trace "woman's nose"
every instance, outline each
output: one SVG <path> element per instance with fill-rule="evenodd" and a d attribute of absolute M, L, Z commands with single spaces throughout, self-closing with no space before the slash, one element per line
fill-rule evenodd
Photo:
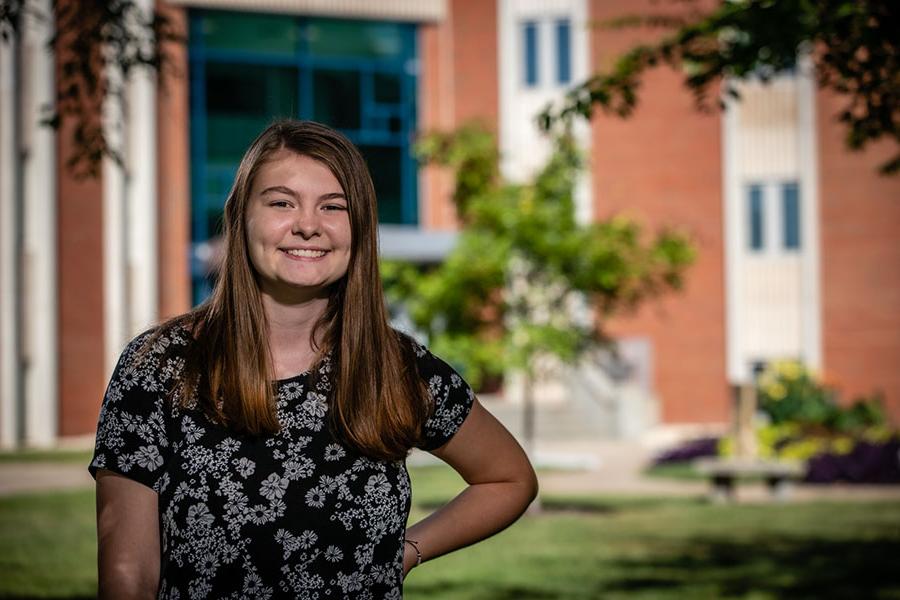
<path fill-rule="evenodd" d="M 296 235 L 300 235 L 306 238 L 319 234 L 320 222 L 318 212 L 314 209 L 308 209 L 302 208 L 297 211 L 292 226 L 292 233 Z"/>

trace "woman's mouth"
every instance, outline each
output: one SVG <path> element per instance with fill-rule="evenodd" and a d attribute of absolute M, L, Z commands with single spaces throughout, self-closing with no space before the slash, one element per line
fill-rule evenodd
<path fill-rule="evenodd" d="M 290 256 L 300 258 L 310 258 L 312 259 L 319 258 L 327 254 L 328 250 L 310 249 L 283 249 L 281 250 Z"/>

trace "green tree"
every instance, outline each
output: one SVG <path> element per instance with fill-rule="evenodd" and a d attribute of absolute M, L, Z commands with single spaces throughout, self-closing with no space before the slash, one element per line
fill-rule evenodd
<path fill-rule="evenodd" d="M 883 137 L 900 142 L 900 3 L 880 0 L 723 0 L 710 12 L 700 12 L 693 0 L 679 2 L 686 9 L 662 13 L 627 16 L 602 24 L 607 27 L 660 27 L 669 32 L 655 43 L 638 45 L 619 57 L 611 71 L 598 73 L 571 89 L 559 105 L 547 107 L 537 119 L 544 130 L 577 116 L 589 118 L 596 106 L 610 114 L 627 117 L 637 105 L 641 77 L 647 70 L 664 64 L 684 71 L 684 85 L 694 94 L 698 108 L 710 109 L 710 95 L 721 82 L 725 96 L 740 97 L 733 82 L 752 75 L 766 79 L 795 65 L 798 56 L 809 54 L 818 86 L 840 93 L 846 101 L 836 118 L 846 127 L 846 145 L 855 150 Z M 900 168 L 900 150 L 879 169 L 886 174 L 896 174 Z"/>
<path fill-rule="evenodd" d="M 54 35 L 46 41 L 48 49 L 53 50 L 58 61 L 56 105 L 44 108 L 43 123 L 57 129 L 65 122 L 71 122 L 72 150 L 66 160 L 68 166 L 77 177 L 98 176 L 103 158 L 108 157 L 122 164 L 121 151 L 109 141 L 101 119 L 103 103 L 109 98 L 123 99 L 129 75 L 136 69 L 143 68 L 155 73 L 173 68 L 166 50 L 166 42 L 183 43 L 185 37 L 161 11 L 144 11 L 134 0 L 55 0 L 45 3 L 34 0 L 0 0 L 0 39 L 14 46 L 19 43 L 26 20 L 51 23 Z"/>
<path fill-rule="evenodd" d="M 543 356 L 553 356 L 571 364 L 586 350 L 607 341 L 601 319 L 636 305 L 649 297 L 681 286 L 685 270 L 694 259 L 694 249 L 685 235 L 668 229 L 651 236 L 644 234 L 638 224 L 622 217 L 586 224 L 576 222 L 572 193 L 582 160 L 571 137 L 564 133 L 554 138 L 554 153 L 533 180 L 524 184 L 506 183 L 498 174 L 498 155 L 493 137 L 476 126 L 466 126 L 455 132 L 427 135 L 419 145 L 421 158 L 455 170 L 457 183 L 453 196 L 463 227 L 454 248 L 439 266 L 424 271 L 409 263 L 387 262 L 382 266 L 389 300 L 403 303 L 416 327 L 428 335 L 431 348 L 461 369 L 475 388 L 488 376 L 514 369 L 524 374 L 526 446 L 533 442 L 533 386 Z"/>

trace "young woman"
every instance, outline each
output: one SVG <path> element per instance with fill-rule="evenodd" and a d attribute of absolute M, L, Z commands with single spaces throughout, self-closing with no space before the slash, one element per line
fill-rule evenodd
<path fill-rule="evenodd" d="M 97 481 L 100 598 L 401 598 L 403 578 L 415 565 L 490 536 L 518 518 L 536 494 L 536 478 L 527 458 L 510 434 L 479 404 L 470 388 L 449 365 L 388 325 L 377 261 L 377 215 L 374 189 L 363 158 L 345 136 L 317 123 L 289 120 L 274 123 L 253 142 L 243 158 L 225 208 L 225 254 L 214 293 L 206 303 L 134 339 L 125 350 L 112 377 L 101 409 L 95 456 L 89 468 Z M 424 520 L 407 528 L 411 491 L 404 460 L 412 447 L 423 448 L 451 465 L 470 484 L 459 496 Z"/>

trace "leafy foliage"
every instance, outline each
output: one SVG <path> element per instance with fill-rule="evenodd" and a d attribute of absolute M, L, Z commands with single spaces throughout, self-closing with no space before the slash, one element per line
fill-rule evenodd
<path fill-rule="evenodd" d="M 46 44 L 54 51 L 58 62 L 57 77 L 57 101 L 55 107 L 45 107 L 44 123 L 58 129 L 66 120 L 72 123 L 72 149 L 66 163 L 77 177 L 98 176 L 103 157 L 108 157 L 123 165 L 121 153 L 110 139 L 102 118 L 104 102 L 111 97 L 124 103 L 126 83 L 131 72 L 138 67 L 157 72 L 172 65 L 164 42 L 183 42 L 185 37 L 161 11 L 147 13 L 133 0 L 54 0 L 51 4 L 51 13 L 47 14 L 28 0 L 0 0 L 0 36 L 6 41 L 19 36 L 28 19 L 52 22 L 55 34 Z M 107 126 L 122 126 L 112 118 Z"/>
<path fill-rule="evenodd" d="M 721 81 L 725 95 L 739 97 L 734 80 L 754 76 L 767 80 L 780 71 L 794 67 L 799 54 L 810 54 L 819 86 L 840 93 L 847 101 L 837 117 L 847 127 L 846 143 L 855 150 L 882 137 L 900 141 L 900 3 L 875 0 L 723 0 L 710 13 L 697 11 L 694 0 L 688 0 L 686 14 L 631 15 L 606 23 L 607 27 L 661 27 L 673 31 L 654 44 L 640 44 L 620 57 L 610 72 L 596 74 L 570 91 L 560 107 L 547 107 L 537 119 L 544 129 L 577 116 L 590 117 L 596 105 L 608 113 L 627 118 L 636 107 L 641 78 L 647 70 L 663 64 L 684 70 L 684 84 L 694 94 L 698 108 L 709 110 L 709 95 Z M 900 151 L 880 168 L 885 174 L 900 172 Z"/>
<path fill-rule="evenodd" d="M 505 183 L 498 175 L 498 151 L 491 135 L 471 124 L 453 133 L 437 133 L 425 137 L 418 147 L 422 159 L 452 168 L 458 176 L 453 196 L 463 228 L 454 249 L 441 265 L 424 271 L 409 263 L 387 262 L 382 266 L 389 300 L 403 302 L 415 325 L 427 334 L 434 350 L 462 369 L 476 388 L 485 376 L 501 374 L 509 367 L 533 372 L 537 355 L 548 354 L 570 362 L 587 348 L 605 339 L 585 301 L 591 301 L 601 318 L 637 305 L 643 299 L 682 286 L 684 272 L 695 256 L 687 237 L 675 231 L 663 231 L 647 242 L 639 225 L 621 217 L 590 224 L 576 223 L 572 193 L 582 159 L 571 137 L 564 133 L 555 139 L 555 152 L 533 180 L 525 184 Z"/>
<path fill-rule="evenodd" d="M 798 361 L 778 361 L 769 366 L 759 379 L 758 401 L 760 409 L 767 414 L 773 424 L 793 423 L 802 427 L 832 432 L 848 433 L 885 424 L 886 420 L 880 397 L 858 398 L 848 408 L 838 404 L 835 391 L 822 383 Z"/>

